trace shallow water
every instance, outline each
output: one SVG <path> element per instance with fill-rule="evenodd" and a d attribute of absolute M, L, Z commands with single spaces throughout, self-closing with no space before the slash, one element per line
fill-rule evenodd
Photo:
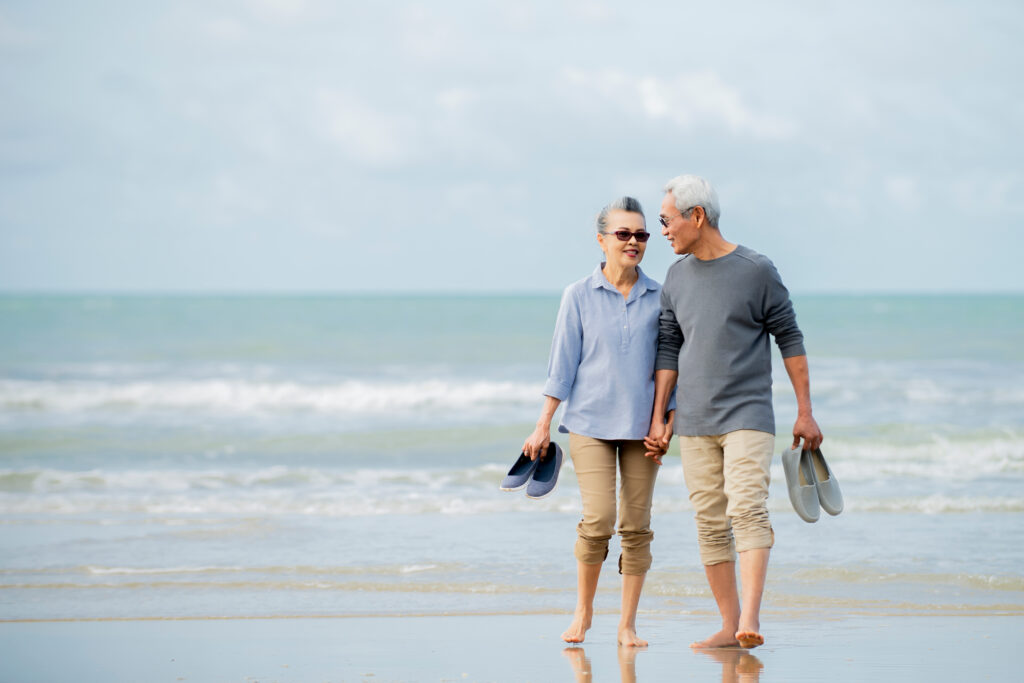
<path fill-rule="evenodd" d="M 536 417 L 557 297 L 115 297 L 5 296 L 0 308 L 0 619 L 178 616 L 534 612 L 571 610 L 575 565 L 571 550 L 580 506 L 570 461 L 553 496 L 537 502 L 496 488 Z M 830 605 L 850 613 L 1023 613 L 1024 598 L 1024 297 L 797 297 L 797 315 L 808 339 L 816 417 L 826 434 L 825 450 L 848 502 L 843 515 L 807 525 L 790 510 L 777 460 L 770 503 L 776 535 L 765 610 L 791 614 Z M 642 608 L 661 613 L 713 610 L 697 557 L 690 509 L 677 457 L 663 465 L 655 497 L 655 560 Z M 796 409 L 792 391 L 776 356 L 775 403 L 781 452 Z M 602 610 L 618 605 L 612 561 L 597 601 Z"/>

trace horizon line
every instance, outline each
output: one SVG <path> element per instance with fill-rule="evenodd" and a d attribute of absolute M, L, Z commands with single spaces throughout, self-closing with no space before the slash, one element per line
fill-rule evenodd
<path fill-rule="evenodd" d="M 415 297 L 481 297 L 485 296 L 512 297 L 534 296 L 543 297 L 561 295 L 562 289 L 528 290 L 479 289 L 472 291 L 453 289 L 417 290 L 401 289 L 385 290 L 332 289 L 154 289 L 0 289 L 0 297 L 31 296 L 126 296 L 220 296 L 231 297 L 262 296 L 297 297 L 359 296 L 372 297 L 410 296 Z M 916 290 L 910 289 L 848 290 L 841 289 L 807 290 L 790 290 L 793 296 L 1019 296 L 1024 295 L 1024 289 L 1007 289 Z"/>

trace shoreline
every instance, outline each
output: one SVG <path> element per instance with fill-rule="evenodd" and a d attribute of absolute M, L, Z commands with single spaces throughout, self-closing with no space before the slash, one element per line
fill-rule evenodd
<path fill-rule="evenodd" d="M 754 650 L 730 649 L 711 652 L 691 651 L 688 644 L 714 630 L 714 614 L 640 615 L 640 634 L 652 644 L 636 651 L 616 646 L 615 614 L 598 615 L 585 643 L 572 647 L 558 637 L 572 615 L 564 613 L 511 615 L 479 614 L 442 615 L 222 617 L 0 622 L 0 672 L 5 680 L 35 681 L 69 679 L 80 681 L 182 680 L 337 681 L 374 679 L 387 680 L 547 681 L 581 675 L 598 680 L 667 680 L 683 671 L 695 678 L 757 681 L 762 673 L 770 680 L 805 681 L 858 681 L 868 679 L 949 681 L 974 680 L 990 676 L 1008 680 L 1019 676 L 1014 645 L 1024 634 L 1024 622 L 1015 616 L 929 616 L 833 615 L 826 618 L 766 619 L 766 644 Z"/>

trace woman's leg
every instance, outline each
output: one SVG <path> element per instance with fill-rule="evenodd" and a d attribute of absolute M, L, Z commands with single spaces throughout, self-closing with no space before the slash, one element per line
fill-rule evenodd
<path fill-rule="evenodd" d="M 572 624 L 561 636 L 567 642 L 583 642 L 586 630 L 592 625 L 593 603 L 602 564 L 607 555 L 609 539 L 614 531 L 615 521 L 616 458 L 614 445 L 608 442 L 575 434 L 570 434 L 570 451 L 582 499 L 583 517 L 577 528 L 578 536 L 574 551 L 577 562 L 577 603 Z"/>
<path fill-rule="evenodd" d="M 620 622 L 618 628 L 618 641 L 621 645 L 635 647 L 645 647 L 649 644 L 636 635 L 636 616 L 640 597 L 646 574 L 622 574 L 622 598 Z"/>
<path fill-rule="evenodd" d="M 622 554 L 620 570 L 623 575 L 621 614 L 618 633 L 619 642 L 623 645 L 645 647 L 647 643 L 636 635 L 636 616 L 640 597 L 646 574 L 651 564 L 650 546 L 653 536 L 650 526 L 654 484 L 660 465 L 644 455 L 646 449 L 642 441 L 622 441 L 620 445 L 618 460 L 621 477 L 619 509 L 619 533 L 621 538 Z"/>
<path fill-rule="evenodd" d="M 573 620 L 562 636 L 563 641 L 571 643 L 583 642 L 587 630 L 592 626 L 593 604 L 602 564 L 590 565 L 577 561 L 577 602 Z"/>

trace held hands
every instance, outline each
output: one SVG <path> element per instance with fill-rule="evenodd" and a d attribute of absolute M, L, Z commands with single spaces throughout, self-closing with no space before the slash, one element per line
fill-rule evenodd
<path fill-rule="evenodd" d="M 525 441 L 522 448 L 522 452 L 532 460 L 536 460 L 537 457 L 546 453 L 550 440 L 550 423 L 541 423 L 539 422 L 534 431 Z"/>
<path fill-rule="evenodd" d="M 804 441 L 804 449 L 813 450 L 819 448 L 823 440 L 823 435 L 812 415 L 808 413 L 806 414 L 800 413 L 794 425 L 793 432 L 794 438 L 792 448 L 798 447 L 802 438 Z"/>
<path fill-rule="evenodd" d="M 666 420 L 661 420 L 656 417 L 652 419 L 651 427 L 648 436 L 643 440 L 647 449 L 645 455 L 652 458 L 658 465 L 662 464 L 662 457 L 667 452 L 669 443 L 673 434 L 674 424 L 674 411 L 668 411 Z"/>

